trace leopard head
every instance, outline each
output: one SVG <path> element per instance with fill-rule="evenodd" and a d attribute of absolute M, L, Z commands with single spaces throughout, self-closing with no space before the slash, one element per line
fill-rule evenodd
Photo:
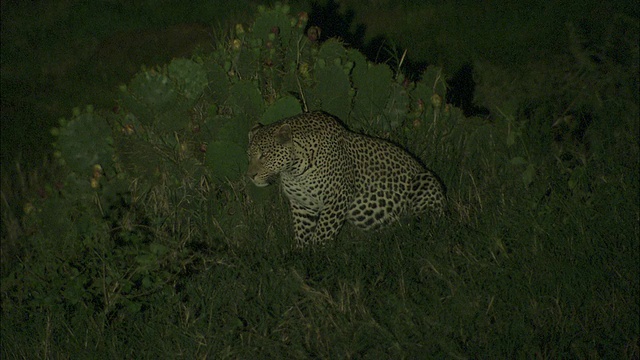
<path fill-rule="evenodd" d="M 274 126 L 265 126 L 258 124 L 251 129 L 249 133 L 249 145 L 247 153 L 249 160 L 247 175 L 256 186 L 260 187 L 264 187 L 276 181 L 281 172 L 287 170 L 290 166 L 293 160 L 293 146 L 291 125 L 287 124 L 274 124 Z"/>

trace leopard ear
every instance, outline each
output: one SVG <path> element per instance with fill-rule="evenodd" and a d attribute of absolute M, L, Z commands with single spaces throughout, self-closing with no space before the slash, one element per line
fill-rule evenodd
<path fill-rule="evenodd" d="M 275 134 L 275 137 L 279 144 L 283 145 L 287 145 L 291 143 L 292 143 L 292 135 L 291 126 L 288 124 L 282 124 L 277 130 Z"/>
<path fill-rule="evenodd" d="M 252 127 L 249 132 L 248 135 L 249 142 L 251 142 L 251 141 L 253 137 L 257 132 L 259 129 L 263 127 L 263 125 L 259 123 L 258 123 Z"/>

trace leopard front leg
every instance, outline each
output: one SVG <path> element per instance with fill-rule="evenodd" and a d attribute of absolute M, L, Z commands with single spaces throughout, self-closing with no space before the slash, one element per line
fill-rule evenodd
<path fill-rule="evenodd" d="M 321 212 L 318 218 L 315 234 L 314 243 L 322 244 L 335 238 L 342 227 L 346 219 L 346 209 L 327 208 L 322 211 Z"/>
<path fill-rule="evenodd" d="M 297 248 L 303 248 L 308 245 L 321 244 L 333 239 L 340 230 L 346 219 L 346 205 L 334 206 L 319 211 L 310 209 L 303 207 L 298 204 L 291 202 L 292 215 Z"/>
<path fill-rule="evenodd" d="M 419 214 L 424 212 L 429 209 L 438 215 L 443 215 L 446 202 L 443 186 L 435 175 L 432 172 L 418 173 L 412 180 L 412 186 L 410 190 L 411 209 L 414 214 Z"/>
<path fill-rule="evenodd" d="M 318 216 L 318 211 L 303 206 L 293 201 L 290 202 L 293 223 L 296 245 L 297 248 L 302 248 L 311 243 L 314 243 L 315 234 L 317 226 Z"/>

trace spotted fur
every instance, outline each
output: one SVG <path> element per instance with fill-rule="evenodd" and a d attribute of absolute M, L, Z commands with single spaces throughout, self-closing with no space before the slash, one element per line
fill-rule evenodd
<path fill-rule="evenodd" d="M 363 229 L 376 229 L 397 219 L 404 213 L 422 213 L 429 210 L 442 214 L 445 200 L 443 186 L 434 174 L 425 168 L 408 153 L 389 142 L 348 131 L 336 118 L 321 112 L 312 112 L 284 119 L 266 126 L 257 125 L 250 131 L 248 152 L 249 162 L 247 176 L 259 187 L 266 186 L 280 179 L 282 190 L 290 202 L 297 245 L 303 247 L 309 244 L 322 243 L 335 237 L 346 220 Z"/>

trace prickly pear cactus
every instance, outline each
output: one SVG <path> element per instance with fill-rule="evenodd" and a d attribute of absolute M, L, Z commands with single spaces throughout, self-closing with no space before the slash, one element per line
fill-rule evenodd
<path fill-rule="evenodd" d="M 178 94 L 173 82 L 166 75 L 154 70 L 150 70 L 137 74 L 132 80 L 128 88 L 125 86 L 121 86 L 122 96 L 121 103 L 133 113 L 134 113 L 141 123 L 150 126 L 155 124 L 157 116 L 171 109 L 177 98 Z"/>
<path fill-rule="evenodd" d="M 248 117 L 248 119 L 256 119 L 264 113 L 265 102 L 256 84 L 246 80 L 241 80 L 230 87 L 230 95 L 228 102 L 234 113 L 242 113 Z"/>
<path fill-rule="evenodd" d="M 266 125 L 277 121 L 287 117 L 293 116 L 302 112 L 302 110 L 299 101 L 295 97 L 291 96 L 286 96 L 279 99 L 274 103 L 268 107 L 262 116 L 260 123 Z"/>
<path fill-rule="evenodd" d="M 344 46 L 339 40 L 335 39 L 330 39 L 323 43 L 315 56 L 317 63 L 321 66 L 328 64 L 334 64 L 339 66 L 343 63 L 346 58 L 347 50 Z"/>
<path fill-rule="evenodd" d="M 226 140 L 218 140 L 210 143 L 207 148 L 207 152 L 206 163 L 214 179 L 223 183 L 230 179 L 237 179 L 239 175 L 246 171 L 246 152 L 245 147 L 240 146 L 237 142 Z"/>
<path fill-rule="evenodd" d="M 271 10 L 269 10 L 264 7 L 260 7 L 258 15 L 253 25 L 252 29 L 257 39 L 262 40 L 264 44 L 276 41 L 287 44 L 292 40 L 295 35 L 292 31 L 288 30 L 292 27 L 292 21 L 289 15 L 290 9 L 289 5 L 276 4 L 276 6 Z"/>
<path fill-rule="evenodd" d="M 319 65 L 314 74 L 315 85 L 307 91 L 309 110 L 324 110 L 340 118 L 345 119 L 349 116 L 351 105 L 351 86 L 349 78 L 341 64 L 333 63 L 331 64 Z"/>
<path fill-rule="evenodd" d="M 57 159 L 59 164 L 69 169 L 65 178 L 56 186 L 58 198 L 51 198 L 54 202 L 58 201 L 59 209 L 50 212 L 46 212 L 50 204 L 44 206 L 41 215 L 45 223 L 65 223 L 68 219 L 64 219 L 65 214 L 74 217 L 73 225 L 77 230 L 76 234 L 86 236 L 96 231 L 92 216 L 105 216 L 114 204 L 120 204 L 121 195 L 127 191 L 127 185 L 123 177 L 118 176 L 116 169 L 116 148 L 111 126 L 106 116 L 93 111 L 93 107 L 87 105 L 86 110 L 74 109 L 72 118 L 68 120 L 60 119 L 60 127 L 52 129 L 52 133 L 56 138 L 54 145 L 55 150 L 54 155 Z M 91 206 L 98 199 L 103 207 L 101 215 Z"/>
<path fill-rule="evenodd" d="M 60 127 L 52 130 L 53 133 L 57 138 L 54 144 L 55 152 L 55 156 L 59 159 L 60 163 L 69 167 L 71 171 L 80 174 L 87 175 L 91 174 L 94 166 L 99 165 L 103 167 L 110 166 L 113 161 L 113 139 L 111 136 L 111 130 L 106 121 L 102 116 L 94 113 L 92 107 L 88 107 L 84 113 L 75 108 L 73 118 L 69 120 L 60 120 Z"/>
<path fill-rule="evenodd" d="M 240 160 L 240 148 L 246 147 L 246 132 L 255 122 L 269 123 L 302 111 L 323 110 L 340 118 L 357 131 L 393 139 L 406 145 L 424 143 L 425 133 L 434 130 L 429 124 L 436 123 L 445 116 L 456 116 L 444 102 L 446 87 L 441 69 L 433 67 L 427 68 L 420 81 L 413 83 L 393 71 L 385 64 L 373 64 L 359 51 L 348 48 L 337 39 L 330 39 L 323 43 L 318 42 L 319 28 L 310 28 L 305 35 L 307 16 L 304 12 L 292 17 L 288 6 L 278 4 L 273 8 L 259 7 L 259 13 L 253 25 L 237 24 L 228 43 L 223 44 L 209 57 L 204 60 L 212 100 L 216 105 L 216 114 L 209 114 L 207 127 L 210 131 L 210 145 L 206 152 L 207 164 L 216 168 L 217 175 L 238 178 L 244 168 L 224 165 L 232 159 Z M 230 157 L 222 149 L 229 149 Z"/>
<path fill-rule="evenodd" d="M 359 63 L 354 68 L 352 77 L 354 86 L 357 90 L 354 100 L 352 114 L 358 121 L 363 122 L 368 126 L 372 125 L 386 127 L 380 123 L 389 99 L 391 88 L 393 74 L 387 65 L 383 64 L 376 65 L 369 63 Z M 389 131 L 388 128 L 383 130 Z"/>
<path fill-rule="evenodd" d="M 187 59 L 175 59 L 166 67 L 159 69 L 146 70 L 135 76 L 128 86 L 121 86 L 121 104 L 145 126 L 150 126 L 160 132 L 172 132 L 183 128 L 188 125 L 188 112 L 202 95 L 208 83 L 207 72 L 203 65 Z"/>
<path fill-rule="evenodd" d="M 175 59 L 169 64 L 168 71 L 169 76 L 177 87 L 179 92 L 183 97 L 192 101 L 191 105 L 201 96 L 205 88 L 208 84 L 207 73 L 203 65 L 197 63 L 191 60 L 185 59 Z"/>
<path fill-rule="evenodd" d="M 208 172 L 215 183 L 221 185 L 241 179 L 246 166 L 245 150 L 248 130 L 258 122 L 267 124 L 304 111 L 323 110 L 340 118 L 357 131 L 390 138 L 409 146 L 421 146 L 426 135 L 434 130 L 433 125 L 459 115 L 444 103 L 446 85 L 441 70 L 434 67 L 427 68 L 419 81 L 411 83 L 384 64 L 372 64 L 358 50 L 348 48 L 336 38 L 319 43 L 320 28 L 311 28 L 305 33 L 308 17 L 304 11 L 293 16 L 288 5 L 277 4 L 272 8 L 260 6 L 254 23 L 236 25 L 228 38 L 211 53 L 192 59 L 176 59 L 166 66 L 143 70 L 122 88 L 119 111 L 113 123 L 113 153 L 97 153 L 90 159 L 73 153 L 79 153 L 75 147 L 105 148 L 104 140 L 69 143 L 62 140 L 60 154 L 75 169 L 89 169 L 95 159 L 113 158 L 119 168 L 133 178 L 150 184 L 161 179 L 182 183 L 185 175 L 199 174 L 198 166 Z M 109 132 L 105 126 L 85 130 L 78 124 L 92 121 L 87 113 L 66 128 L 61 138 L 94 139 L 97 135 L 90 131 Z"/>

